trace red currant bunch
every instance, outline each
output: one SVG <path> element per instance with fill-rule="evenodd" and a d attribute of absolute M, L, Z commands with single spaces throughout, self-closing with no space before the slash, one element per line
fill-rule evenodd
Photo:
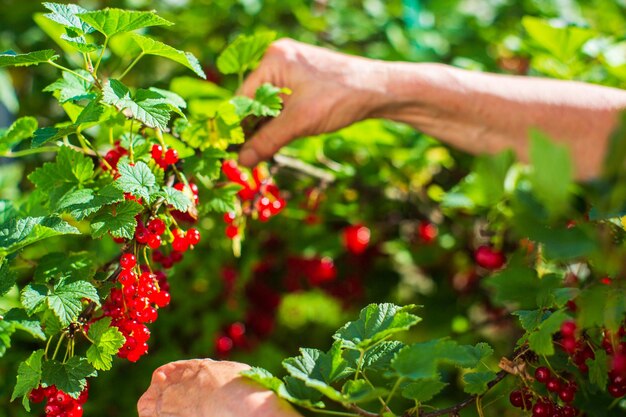
<path fill-rule="evenodd" d="M 177 163 L 179 159 L 178 153 L 175 149 L 171 148 L 165 148 L 165 151 L 162 146 L 158 144 L 154 144 L 151 149 L 151 154 L 152 158 L 158 166 L 165 170 L 169 166 Z"/>
<path fill-rule="evenodd" d="M 100 164 L 101 168 L 105 171 L 112 170 L 115 172 L 120 159 L 124 156 L 128 154 L 127 150 L 121 146 L 119 141 L 116 141 L 113 148 L 108 151 L 105 155 L 103 159 Z"/>
<path fill-rule="evenodd" d="M 53 386 L 44 387 L 40 386 L 31 391 L 29 395 L 29 400 L 34 403 L 40 403 L 46 400 L 46 404 L 44 407 L 44 412 L 47 417 L 82 417 L 83 413 L 83 404 L 88 400 L 88 386 L 86 386 L 76 399 Z"/>

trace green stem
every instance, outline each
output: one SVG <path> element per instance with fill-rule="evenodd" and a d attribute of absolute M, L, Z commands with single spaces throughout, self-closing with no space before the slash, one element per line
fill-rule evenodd
<path fill-rule="evenodd" d="M 131 63 L 117 79 L 120 80 L 124 78 L 127 74 L 138 62 L 144 55 L 143 51 L 142 53 L 135 58 Z"/>
<path fill-rule="evenodd" d="M 43 147 L 39 148 L 26 149 L 21 151 L 12 152 L 8 152 L 4 154 L 0 154 L 0 157 L 11 158 L 15 158 L 34 154 L 52 152 L 56 152 L 61 148 L 57 147 Z"/>
<path fill-rule="evenodd" d="M 92 83 L 93 81 L 70 69 L 61 65 L 57 64 L 54 62 L 48 59 L 47 63 L 61 70 L 72 74 L 76 76 L 89 83 Z"/>
<path fill-rule="evenodd" d="M 98 69 L 103 58 L 108 42 L 108 37 L 105 37 L 105 40 L 102 47 L 102 50 L 99 56 L 95 66 L 94 69 L 94 75 L 97 74 Z"/>
<path fill-rule="evenodd" d="M 240 71 L 238 74 L 238 79 L 239 87 L 240 89 L 243 83 L 244 78 L 243 77 L 244 74 L 243 71 Z"/>
<path fill-rule="evenodd" d="M 63 341 L 64 337 L 63 333 L 59 338 L 59 339 L 56 346 L 55 350 L 52 357 L 53 361 L 55 359 L 59 349 L 62 341 Z"/>
<path fill-rule="evenodd" d="M 319 409 L 310 407 L 306 407 L 307 409 L 316 413 L 332 415 L 343 416 L 359 417 L 358 414 L 346 412 L 327 410 Z"/>
<path fill-rule="evenodd" d="M 399 377 L 396 382 L 392 388 L 386 400 L 385 399 L 385 404 L 389 404 L 390 401 L 404 378 L 403 377 Z"/>
<path fill-rule="evenodd" d="M 130 136 L 128 149 L 129 151 L 129 158 L 131 163 L 134 163 L 134 149 L 133 144 L 134 140 L 133 125 L 134 119 L 131 119 L 130 124 Z"/>
<path fill-rule="evenodd" d="M 44 355 L 47 359 L 48 355 L 48 351 L 52 341 L 53 337 L 54 336 L 50 336 L 50 337 L 47 342 L 46 345 L 44 353 Z"/>
<path fill-rule="evenodd" d="M 358 378 L 358 376 L 360 373 L 364 357 L 365 350 L 360 350 L 360 356 L 357 363 L 357 368 L 355 374 L 354 380 L 356 381 Z"/>
<path fill-rule="evenodd" d="M 85 139 L 82 134 L 78 131 L 77 130 L 76 135 L 82 148 L 84 152 L 89 153 L 91 152 L 91 150 Z"/>

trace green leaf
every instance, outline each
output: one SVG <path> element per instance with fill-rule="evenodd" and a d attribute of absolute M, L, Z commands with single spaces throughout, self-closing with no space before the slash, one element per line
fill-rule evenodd
<path fill-rule="evenodd" d="M 368 372 L 379 372 L 386 371 L 390 366 L 392 360 L 399 351 L 405 346 L 402 342 L 396 341 L 383 341 L 368 349 L 363 356 L 362 364 L 362 368 L 368 370 Z M 360 357 L 360 352 L 353 350 L 349 350 L 344 353 L 346 358 L 350 361 L 350 365 L 353 369 L 357 368 L 358 361 Z"/>
<path fill-rule="evenodd" d="M 332 337 L 337 340 L 342 340 L 343 346 L 353 349 L 366 349 L 383 339 L 395 333 L 406 330 L 420 322 L 422 319 L 408 312 L 416 308 L 415 304 L 402 307 L 388 303 L 383 304 L 371 304 L 360 311 L 358 321 L 349 322 L 336 332 Z"/>
<path fill-rule="evenodd" d="M 80 279 L 88 279 L 93 276 L 94 260 L 89 252 L 83 252 L 71 253 L 65 252 L 52 252 L 47 254 L 40 258 L 36 269 L 34 275 L 35 280 L 39 282 L 48 282 L 54 279 L 59 279 L 63 277 L 67 281 L 74 281 Z"/>
<path fill-rule="evenodd" d="M 96 97 L 95 93 L 91 92 L 92 83 L 88 82 L 74 74 L 67 72 L 63 72 L 62 77 L 42 90 L 46 92 L 58 92 L 58 99 L 60 103 L 64 103 L 68 101 L 76 101 L 84 99 L 92 99 Z M 87 71 L 79 69 L 76 72 L 88 78 L 92 77 Z"/>
<path fill-rule="evenodd" d="M 522 327 L 525 331 L 530 332 L 536 329 L 540 325 L 542 321 L 546 319 L 549 314 L 550 313 L 543 310 L 519 310 L 512 313 L 511 314 L 519 317 L 520 323 Z"/>
<path fill-rule="evenodd" d="M 154 11 L 131 11 L 113 8 L 107 8 L 102 10 L 79 13 L 76 15 L 84 22 L 85 22 L 107 37 L 110 37 L 116 34 L 133 31 L 142 28 L 154 26 L 169 26 L 173 24 L 157 15 Z"/>
<path fill-rule="evenodd" d="M 111 322 L 111 318 L 106 317 L 97 321 L 90 326 L 88 333 L 89 337 L 93 343 L 88 349 L 86 353 L 87 359 L 97 370 L 107 370 L 111 369 L 113 355 L 116 355 L 119 350 L 125 343 L 125 339 L 122 333 L 114 326 L 110 326 Z"/>
<path fill-rule="evenodd" d="M 176 210 L 183 212 L 187 212 L 192 205 L 193 204 L 190 198 L 184 193 L 171 187 L 165 186 L 167 187 L 163 187 L 163 191 L 167 204 L 172 206 Z"/>
<path fill-rule="evenodd" d="M 210 194 L 206 204 L 203 207 L 203 208 L 220 213 L 224 213 L 234 211 L 236 210 L 237 193 L 242 187 L 237 184 L 228 184 L 221 187 L 216 187 L 210 190 Z"/>
<path fill-rule="evenodd" d="M 134 98 L 131 98 L 131 94 L 129 89 L 119 81 L 114 79 L 110 79 L 104 84 L 102 102 L 115 106 L 120 111 L 127 109 L 131 113 L 133 117 L 149 127 L 158 128 L 162 130 L 166 130 L 172 108 L 167 98 L 155 91 L 139 89 L 136 93 Z"/>
<path fill-rule="evenodd" d="M 76 125 L 70 125 L 57 128 L 58 127 L 46 127 L 37 129 L 34 133 L 32 141 L 31 147 L 34 148 L 41 146 L 46 143 L 55 140 L 59 140 L 64 138 L 72 134 L 76 133 L 77 129 Z"/>
<path fill-rule="evenodd" d="M 56 216 L 48 216 L 46 217 L 28 217 L 16 219 L 12 219 L 0 226 L 0 257 L 10 254 L 38 241 L 51 237 L 67 234 L 79 234 L 78 230 Z"/>
<path fill-rule="evenodd" d="M 278 394 L 281 398 L 298 405 L 308 408 L 314 407 L 315 408 L 325 408 L 325 404 L 321 401 L 323 394 L 317 390 L 308 386 L 301 380 L 287 375 L 284 379 L 285 383 L 279 387 Z"/>
<path fill-rule="evenodd" d="M 94 28 L 79 19 L 77 14 L 87 12 L 87 10 L 75 4 L 63 4 L 44 2 L 42 5 L 52 12 L 44 15 L 47 18 L 67 28 L 77 31 L 81 34 L 85 34 L 93 32 Z"/>
<path fill-rule="evenodd" d="M 44 354 L 44 350 L 40 349 L 33 352 L 32 353 L 29 358 L 24 361 L 19 365 L 16 385 L 12 394 L 11 401 L 13 401 L 17 398 L 23 396 L 27 396 L 31 390 L 37 388 L 40 384 L 42 373 L 42 361 Z M 25 407 L 29 412 L 30 410 L 27 399 L 25 403 Z"/>
<path fill-rule="evenodd" d="M 39 320 L 30 318 L 24 309 L 13 308 L 4 315 L 4 321 L 13 325 L 16 329 L 24 331 L 28 333 L 32 336 L 41 340 L 46 340 L 45 334 L 42 329 L 41 324 Z"/>
<path fill-rule="evenodd" d="M 337 350 L 331 350 L 331 353 L 326 354 L 316 349 L 304 348 L 300 348 L 300 356 L 284 359 L 283 366 L 291 376 L 301 380 L 309 387 L 313 388 L 335 401 L 341 401 L 342 397 L 341 393 L 329 384 L 335 380 L 340 378 L 344 373 L 347 367 L 347 363 L 341 359 L 341 353 L 337 358 Z"/>
<path fill-rule="evenodd" d="M 22 117 L 18 119 L 7 129 L 0 132 L 0 153 L 3 153 L 9 150 L 24 140 L 28 138 L 32 137 L 38 126 L 37 120 L 33 117 L 27 116 L 29 117 Z"/>
<path fill-rule="evenodd" d="M 483 360 L 487 357 L 493 354 L 493 350 L 485 343 L 480 343 L 475 346 L 467 345 L 458 345 L 455 341 L 440 339 L 411 345 L 407 346 L 397 354 L 391 364 L 391 366 L 395 371 L 394 375 L 408 378 L 412 380 L 436 378 L 438 374 L 437 369 L 440 363 L 447 363 L 464 368 L 471 368 L 475 367 Z"/>
<path fill-rule="evenodd" d="M 269 32 L 256 34 L 252 36 L 240 35 L 220 54 L 217 60 L 217 66 L 220 72 L 227 74 L 243 73 L 248 70 L 253 69 L 257 66 L 267 48 L 275 38 L 275 33 Z"/>
<path fill-rule="evenodd" d="M 586 363 L 589 369 L 589 381 L 593 384 L 597 386 L 602 393 L 606 390 L 606 386 L 608 382 L 608 375 L 609 371 L 608 366 L 608 358 L 606 352 L 602 349 L 596 349 L 594 359 L 587 359 Z"/>
<path fill-rule="evenodd" d="M 538 306 L 550 306 L 554 300 L 551 296 L 554 289 L 559 287 L 560 283 L 560 279 L 554 275 L 547 275 L 539 279 L 535 270 L 527 267 L 517 265 L 513 260 L 509 267 L 495 274 L 483 281 L 484 286 L 495 292 L 493 298 L 496 303 L 503 304 L 512 303 L 522 309 L 532 309 Z"/>
<path fill-rule="evenodd" d="M 221 171 L 222 160 L 228 157 L 228 153 L 222 150 L 211 148 L 209 148 L 202 152 L 185 159 L 185 169 L 189 170 L 198 176 L 208 177 L 211 181 L 219 178 Z"/>
<path fill-rule="evenodd" d="M 16 279 L 15 273 L 10 269 L 9 262 L 6 258 L 2 258 L 4 259 L 0 259 L 0 298 L 4 295 L 15 285 Z"/>
<path fill-rule="evenodd" d="M 0 358 L 3 357 L 6 352 L 11 346 L 11 336 L 15 331 L 15 327 L 13 324 L 3 320 L 0 320 Z"/>
<path fill-rule="evenodd" d="M 463 382 L 465 383 L 464 390 L 466 393 L 474 395 L 480 395 L 484 393 L 488 390 L 488 383 L 496 378 L 496 373 L 491 371 L 484 372 L 476 372 L 468 373 L 463 376 Z"/>
<path fill-rule="evenodd" d="M 248 115 L 252 115 L 260 117 L 275 117 L 279 115 L 282 108 L 283 101 L 279 94 L 284 93 L 288 93 L 289 89 L 278 88 L 269 83 L 265 83 L 256 90 L 254 99 L 244 96 L 238 96 L 231 99 L 231 103 L 235 106 L 236 114 L 242 119 Z"/>
<path fill-rule="evenodd" d="M 67 33 L 61 34 L 61 39 L 63 40 L 72 47 L 78 51 L 82 53 L 90 53 L 102 48 L 102 46 L 94 43 L 88 43 L 84 36 L 81 35 L 77 36 L 71 36 Z"/>
<path fill-rule="evenodd" d="M 582 328 L 605 327 L 612 332 L 616 332 L 620 327 L 626 313 L 626 300 L 623 289 L 617 290 L 605 285 L 597 285 L 583 290 L 576 300 L 578 311 L 577 322 Z"/>
<path fill-rule="evenodd" d="M 85 186 L 92 181 L 95 173 L 93 160 L 81 153 L 64 146 L 59 149 L 55 162 L 48 162 L 31 173 L 28 178 L 35 186 L 45 192 L 49 199 L 52 206 L 56 205 L 60 198 L 73 189 Z"/>
<path fill-rule="evenodd" d="M 126 163 L 120 163 L 117 168 L 120 176 L 116 181 L 115 184 L 120 190 L 142 198 L 146 202 L 150 203 L 152 194 L 156 191 L 156 178 L 148 166 L 148 165 L 141 161 L 133 165 Z"/>
<path fill-rule="evenodd" d="M 83 308 L 82 299 L 84 298 L 92 301 L 99 305 L 99 297 L 96 288 L 89 282 L 81 280 L 67 283 L 63 280 L 54 286 L 53 290 L 48 295 L 46 300 L 48 306 L 55 314 L 59 319 L 62 325 L 66 326 L 76 321 Z"/>
<path fill-rule="evenodd" d="M 596 35 L 593 30 L 575 26 L 559 27 L 551 25 L 549 21 L 529 16 L 525 16 L 522 20 L 522 24 L 530 37 L 534 43 L 547 51 L 562 62 L 569 62 L 581 53 L 583 45 Z"/>
<path fill-rule="evenodd" d="M 178 63 L 192 70 L 201 78 L 206 79 L 206 75 L 196 57 L 191 53 L 178 50 L 168 45 L 154 39 L 133 33 L 132 38 L 142 51 L 143 55 L 153 55 L 166 58 Z"/>
<path fill-rule="evenodd" d="M 413 400 L 419 403 L 429 401 L 444 389 L 448 384 L 441 381 L 437 376 L 436 378 L 422 379 L 410 383 L 404 386 L 402 390 L 402 397 Z"/>
<path fill-rule="evenodd" d="M 70 192 L 64 195 L 56 204 L 56 211 L 61 213 L 64 212 L 68 213 L 77 220 L 81 220 L 90 215 L 96 212 L 103 207 L 107 205 L 119 202 L 124 200 L 124 192 L 113 184 L 110 184 L 97 191 L 89 188 L 80 189 Z"/>
<path fill-rule="evenodd" d="M 86 387 L 87 383 L 86 378 L 89 377 L 97 376 L 97 371 L 88 363 L 87 359 L 77 356 L 72 356 L 67 362 L 63 363 L 55 360 L 51 360 L 44 363 L 42 367 L 42 385 L 47 386 L 55 385 L 57 389 L 61 390 L 74 398 L 78 398 L 82 390 Z"/>
<path fill-rule="evenodd" d="M 49 290 L 45 285 L 37 284 L 30 284 L 22 289 L 20 299 L 21 304 L 24 306 L 28 315 L 31 315 L 38 312 L 43 310 L 46 305 L 46 298 L 48 294 Z"/>
<path fill-rule="evenodd" d="M 342 394 L 344 398 L 344 402 L 351 403 L 368 402 L 384 396 L 388 394 L 387 390 L 381 387 L 373 387 L 368 381 L 361 379 L 356 380 L 349 380 L 342 386 Z"/>
<path fill-rule="evenodd" d="M 280 379 L 274 376 L 268 371 L 262 368 L 256 367 L 252 367 L 249 369 L 241 372 L 241 375 L 254 381 L 260 384 L 264 387 L 275 392 L 277 392 L 279 388 L 283 383 Z"/>
<path fill-rule="evenodd" d="M 529 335 L 528 340 L 530 349 L 539 355 L 544 355 L 549 356 L 554 354 L 554 350 L 553 335 L 560 330 L 561 324 L 570 317 L 562 310 L 558 310 L 554 312 L 541 323 L 536 330 Z"/>
<path fill-rule="evenodd" d="M 106 114 L 107 108 L 95 100 L 88 102 L 86 108 L 85 106 L 75 121 L 75 125 L 79 125 L 88 123 L 97 122 L 101 120 L 102 116 Z"/>
<path fill-rule="evenodd" d="M 141 205 L 133 201 L 124 201 L 115 205 L 103 207 L 93 219 L 91 225 L 92 235 L 95 239 L 103 236 L 109 232 L 113 237 L 129 239 L 133 238 L 136 226 L 135 216 L 140 213 L 143 209 Z"/>
<path fill-rule="evenodd" d="M 6 51 L 0 54 L 0 68 L 10 66 L 23 66 L 38 65 L 38 64 L 50 61 L 55 61 L 59 57 L 54 50 L 43 50 L 22 54 L 17 54 L 12 51 Z"/>
<path fill-rule="evenodd" d="M 534 195 L 543 203 L 552 215 L 556 215 L 561 214 L 567 210 L 569 206 L 570 188 L 573 182 L 573 168 L 568 149 L 563 146 L 554 143 L 541 133 L 534 131 L 531 135 L 530 157 L 532 164 L 532 170 L 530 177 Z"/>

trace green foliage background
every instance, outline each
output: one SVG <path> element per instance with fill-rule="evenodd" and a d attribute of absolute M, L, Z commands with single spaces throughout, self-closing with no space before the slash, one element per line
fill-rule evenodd
<path fill-rule="evenodd" d="M 499 201 L 507 191 L 482 182 L 493 172 L 507 173 L 511 156 L 493 160 L 475 160 L 405 127 L 371 120 L 339 133 L 296 143 L 284 152 L 314 164 L 328 159 L 338 180 L 324 191 L 326 198 L 320 210 L 321 224 L 303 227 L 305 191 L 317 181 L 285 170 L 278 173 L 277 183 L 291 194 L 288 210 L 267 224 L 253 224 L 248 231 L 241 258 L 234 258 L 219 215 L 202 218 L 203 243 L 177 267 L 171 279 L 173 304 L 162 312 L 153 330 L 149 355 L 136 364 L 118 361 L 113 369 L 93 381 L 85 415 L 132 415 L 136 401 L 148 385 L 152 370 L 168 361 L 214 355 L 214 337 L 223 325 L 245 318 L 246 301 L 242 288 L 260 262 L 271 263 L 268 283 L 280 288 L 288 255 L 333 256 L 342 281 L 354 276 L 363 283 L 364 295 L 346 305 L 317 291 L 287 295 L 279 310 L 276 331 L 252 350 L 235 352 L 231 357 L 281 374 L 281 359 L 296 354 L 299 346 L 327 348 L 333 331 L 368 302 L 416 303 L 424 306 L 419 315 L 425 320 L 406 337 L 411 342 L 452 335 L 461 343 L 474 343 L 486 338 L 501 356 L 508 355 L 521 334 L 515 317 L 507 316 L 494 324 L 482 325 L 496 311 L 484 288 L 459 291 L 452 278 L 472 265 L 471 254 L 479 239 L 473 228 L 492 220 L 499 244 L 510 245 L 496 227 L 505 228 L 506 221 L 481 208 Z M 626 87 L 626 2 L 622 0 L 429 0 L 338 0 L 320 1 L 290 0 L 171 0 L 153 1 L 78 1 L 86 9 L 107 6 L 158 10 L 161 15 L 177 24 L 171 29 L 154 29 L 164 42 L 196 54 L 212 81 L 234 90 L 237 77 L 220 77 L 214 66 L 217 55 L 236 35 L 267 29 L 304 41 L 378 59 L 444 62 L 466 68 L 502 72 L 525 73 L 580 80 L 620 87 Z M 56 77 L 49 68 L 0 72 L 0 100 L 18 115 L 37 115 L 41 126 L 63 120 L 63 112 L 48 95 L 38 93 Z M 0 0 L 0 50 L 27 51 L 54 47 L 42 28 L 33 24 L 33 15 L 42 11 L 39 2 Z M 28 336 L 16 333 L 0 365 L 0 417 L 26 415 L 19 404 L 7 405 L 18 363 L 26 358 L 25 352 L 39 348 Z M 114 258 L 119 248 L 108 240 L 53 238 L 27 249 L 24 256 L 36 258 L 52 249 L 64 252 L 97 252 L 100 260 Z M 340 237 L 341 228 L 351 222 L 361 222 L 371 227 L 378 256 L 358 261 L 345 254 Z M 188 71 L 157 57 L 146 57 L 128 77 L 141 77 L 137 84 L 169 88 L 172 77 L 192 75 Z M 34 158 L 0 165 L 0 198 L 17 199 L 30 186 L 23 176 L 41 162 Z M 438 220 L 439 234 L 436 245 L 423 245 L 415 236 L 416 223 L 426 218 Z M 496 400 L 485 409 L 487 415 L 519 415 L 506 404 L 507 383 L 503 383 L 491 398 Z M 238 292 L 229 300 L 222 299 L 222 267 L 234 267 L 238 272 Z M 452 371 L 444 377 L 452 383 L 434 403 L 445 405 L 466 396 L 453 385 L 461 376 Z M 593 251 L 556 245 L 566 259 L 578 250 L 593 257 Z M 16 292 L 0 300 L 0 311 L 16 306 Z M 472 166 L 479 183 L 466 180 L 455 187 Z M 124 63 L 124 44 L 110 45 Z M 506 276 L 525 286 L 523 273 Z M 532 227 L 532 222 L 517 221 L 516 228 Z"/>

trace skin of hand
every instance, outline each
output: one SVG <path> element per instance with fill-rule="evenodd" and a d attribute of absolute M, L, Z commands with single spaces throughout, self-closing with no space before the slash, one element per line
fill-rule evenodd
<path fill-rule="evenodd" d="M 386 69 L 382 62 L 343 54 L 288 39 L 280 39 L 270 46 L 258 67 L 245 81 L 240 90 L 241 94 L 253 97 L 257 88 L 264 83 L 270 83 L 276 86 L 289 88 L 293 94 L 283 96 L 284 108 L 280 115 L 263 126 L 242 148 L 239 155 L 239 163 L 252 167 L 262 160 L 268 159 L 283 146 L 296 138 L 335 131 L 361 120 L 371 117 L 370 113 L 379 101 L 383 93 L 383 85 L 374 81 L 386 75 Z"/>
<path fill-rule="evenodd" d="M 241 376 L 240 372 L 250 367 L 237 362 L 215 361 L 208 359 L 195 359 L 173 362 L 165 365 L 154 371 L 150 386 L 138 402 L 138 417 L 239 417 L 243 416 L 266 417 L 303 417 L 287 403 L 279 398 L 272 392 Z"/>
<path fill-rule="evenodd" d="M 272 44 L 258 67 L 243 84 L 240 93 L 252 97 L 259 86 L 266 82 L 291 89 L 293 93 L 284 97 L 284 111 L 260 129 L 242 148 L 238 159 L 243 165 L 252 166 L 276 153 L 280 148 L 296 138 L 330 132 L 367 118 L 383 118 L 406 123 L 457 148 L 473 153 L 494 153 L 512 148 L 520 159 L 528 160 L 529 134 L 535 128 L 570 149 L 578 180 L 596 177 L 601 171 L 610 133 L 615 127 L 618 113 L 626 108 L 626 91 L 578 82 L 531 77 L 490 74 L 464 70 L 441 64 L 385 62 L 347 55 L 287 39 L 281 39 Z"/>

